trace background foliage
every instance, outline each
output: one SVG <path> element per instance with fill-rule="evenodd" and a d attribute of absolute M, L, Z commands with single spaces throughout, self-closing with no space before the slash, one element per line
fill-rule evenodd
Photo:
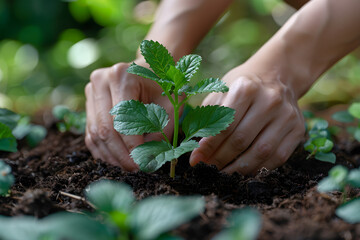
<path fill-rule="evenodd" d="M 146 1 L 134 0 L 69 0 L 65 1 L 55 0 L 0 0 L 0 107 L 6 107 L 22 113 L 33 113 L 40 110 L 48 109 L 57 104 L 66 104 L 71 108 L 84 109 L 84 87 L 89 80 L 89 75 L 94 69 L 108 66 L 121 61 L 127 62 L 133 60 L 136 50 L 151 24 L 159 1 L 151 0 Z M 194 52 L 203 56 L 204 62 L 197 78 L 213 76 L 220 77 L 233 67 L 242 63 L 266 41 L 294 11 L 278 0 L 237 0 Z M 360 83 L 359 50 L 342 60 L 316 84 L 311 92 L 302 101 L 303 105 L 312 102 L 347 102 L 356 97 Z"/>

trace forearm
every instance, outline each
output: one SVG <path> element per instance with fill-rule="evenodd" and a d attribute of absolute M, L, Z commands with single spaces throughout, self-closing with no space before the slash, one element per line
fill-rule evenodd
<path fill-rule="evenodd" d="M 301 97 L 311 86 L 316 79 L 336 62 L 344 56 L 356 48 L 360 43 L 360 1 L 356 0 L 312 0 L 297 13 L 275 34 L 273 38 L 258 51 L 253 57 L 249 59 L 248 64 L 256 66 L 265 66 L 263 71 L 270 71 L 270 73 L 276 74 L 275 78 L 280 80 L 294 90 L 294 94 L 296 98 Z"/>
<path fill-rule="evenodd" d="M 185 54 L 189 54 L 198 44 L 229 6 L 233 0 L 170 0 L 163 0 L 158 10 L 155 21 L 145 39 L 151 40 L 155 40 L 166 46 L 176 60 Z M 136 56 L 140 57 L 139 52 Z"/>

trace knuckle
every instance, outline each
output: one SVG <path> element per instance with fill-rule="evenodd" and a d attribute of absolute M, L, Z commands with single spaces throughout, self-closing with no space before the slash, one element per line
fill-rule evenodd
<path fill-rule="evenodd" d="M 277 90 L 272 90 L 268 92 L 268 103 L 270 106 L 271 107 L 276 107 L 282 104 L 283 102 L 283 97 L 281 93 Z"/>
<path fill-rule="evenodd" d="M 98 134 L 97 132 L 99 140 L 104 141 L 104 142 L 108 141 L 111 135 L 111 128 L 108 126 L 104 124 L 100 124 L 102 125 L 98 128 Z"/>
<path fill-rule="evenodd" d="M 96 82 L 102 79 L 105 72 L 105 69 L 97 69 L 93 71 L 92 72 L 90 75 L 90 81 L 92 82 Z"/>
<path fill-rule="evenodd" d="M 239 87 L 237 88 L 241 95 L 239 96 L 249 97 L 255 95 L 256 93 L 259 89 L 259 84 L 255 81 L 252 80 L 248 78 L 243 77 L 239 79 Z"/>
<path fill-rule="evenodd" d="M 273 151 L 271 144 L 267 143 L 260 143 L 256 145 L 256 157 L 262 160 L 266 160 L 269 159 Z"/>
<path fill-rule="evenodd" d="M 92 90 L 92 86 L 91 82 L 90 82 L 86 84 L 85 89 L 85 94 L 87 97 L 91 95 Z"/>
<path fill-rule="evenodd" d="M 246 149 L 247 147 L 247 140 L 246 136 L 243 132 L 237 131 L 234 135 L 233 140 L 231 142 L 232 148 L 239 152 L 239 153 Z"/>
<path fill-rule="evenodd" d="M 279 164 L 281 165 L 285 164 L 289 157 L 289 154 L 285 151 L 280 152 L 278 154 L 278 158 L 277 156 Z"/>
<path fill-rule="evenodd" d="M 127 67 L 128 69 L 129 64 L 125 63 L 118 63 L 116 64 L 111 67 L 111 72 L 115 77 L 115 79 L 121 78 L 121 77 L 125 72 L 126 74 Z"/>

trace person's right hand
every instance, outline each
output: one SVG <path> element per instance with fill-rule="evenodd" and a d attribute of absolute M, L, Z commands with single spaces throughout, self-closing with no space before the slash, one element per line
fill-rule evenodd
<path fill-rule="evenodd" d="M 119 166 L 128 171 L 134 171 L 139 168 L 133 161 L 129 155 L 133 148 L 147 141 L 161 139 L 161 134 L 149 134 L 142 136 L 126 136 L 118 133 L 113 127 L 113 118 L 109 113 L 111 108 L 121 101 L 133 99 L 138 100 L 144 103 L 155 103 L 160 105 L 166 109 L 170 117 L 170 121 L 168 125 L 164 130 L 166 135 L 171 136 L 170 130 L 173 126 L 171 105 L 166 96 L 161 96 L 162 90 L 154 81 L 142 78 L 132 74 L 127 73 L 128 63 L 119 63 L 111 67 L 95 70 L 90 77 L 90 81 L 86 86 L 85 90 L 86 98 L 86 110 L 87 118 L 85 140 L 87 146 L 94 158 L 101 159 L 111 164 Z M 145 66 L 144 60 L 139 60 L 136 64 Z"/>

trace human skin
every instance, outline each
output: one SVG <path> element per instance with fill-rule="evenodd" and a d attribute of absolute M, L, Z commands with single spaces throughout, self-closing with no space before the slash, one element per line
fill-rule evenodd
<path fill-rule="evenodd" d="M 235 171 L 245 174 L 252 174 L 262 167 L 273 169 L 284 163 L 301 140 L 304 133 L 304 123 L 297 101 L 311 86 L 319 76 L 338 60 L 359 45 L 359 18 L 360 0 L 313 0 L 297 12 L 254 56 L 243 64 L 229 71 L 223 78 L 231 90 L 226 94 L 209 94 L 202 104 L 216 104 L 228 106 L 236 109 L 235 122 L 218 136 L 201 139 L 199 148 L 194 150 L 190 158 L 190 164 L 195 165 L 200 161 L 215 165 L 224 171 L 230 173 Z M 161 90 L 151 81 L 126 73 L 127 64 L 121 63 L 109 68 L 97 70 L 91 75 L 91 81 L 86 88 L 87 125 L 85 141 L 93 156 L 122 167 L 127 170 L 136 170 L 137 167 L 129 156 L 129 152 L 136 146 L 148 140 L 160 139 L 159 135 L 153 134 L 142 136 L 126 136 L 118 134 L 112 127 L 112 118 L 108 113 L 112 106 L 122 100 L 137 99 L 146 103 L 154 102 L 163 106 L 171 114 L 170 106 L 161 94 Z M 146 39 L 156 40 L 165 45 L 176 59 L 191 52 L 232 1 L 205 0 L 201 1 L 184 0 L 184 1 L 169 0 L 162 3 L 156 20 Z M 140 55 L 135 63 L 146 66 Z M 171 124 L 164 132 L 170 136 Z"/>

